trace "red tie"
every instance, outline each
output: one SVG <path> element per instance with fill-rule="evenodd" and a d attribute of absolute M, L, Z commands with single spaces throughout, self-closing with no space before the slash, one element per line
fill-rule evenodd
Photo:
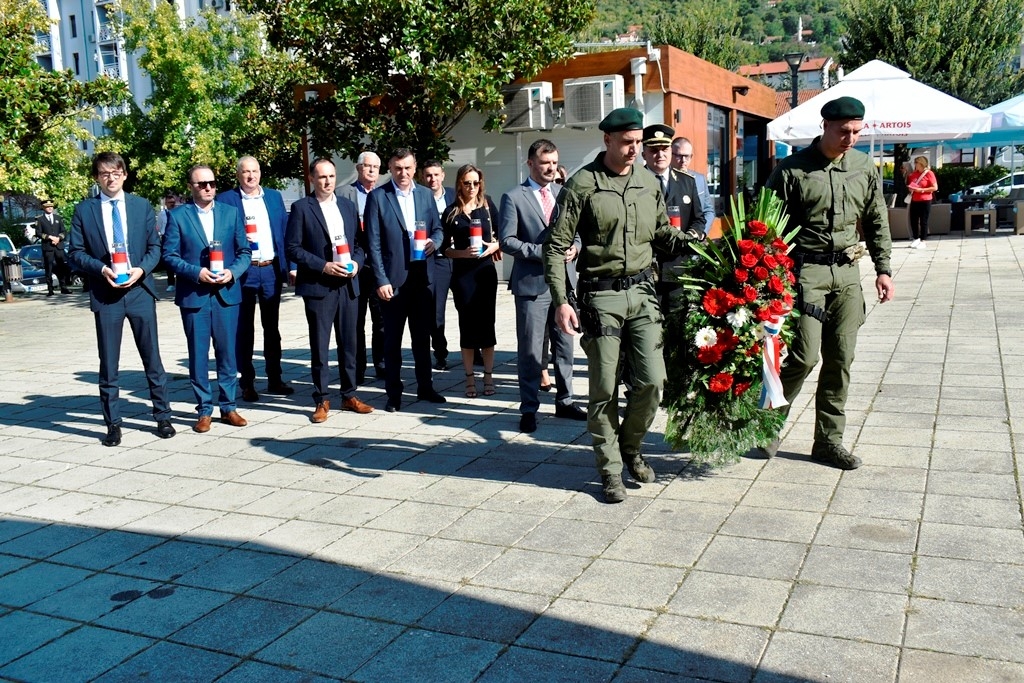
<path fill-rule="evenodd" d="M 540 190 L 541 203 L 545 218 L 546 224 L 550 224 L 555 204 L 553 197 L 548 186 L 544 186 Z"/>

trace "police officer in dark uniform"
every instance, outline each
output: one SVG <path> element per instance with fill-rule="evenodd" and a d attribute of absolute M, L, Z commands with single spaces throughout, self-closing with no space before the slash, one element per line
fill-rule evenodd
<path fill-rule="evenodd" d="M 559 195 L 559 215 L 543 247 L 545 274 L 556 310 L 556 323 L 567 333 L 583 332 L 582 346 L 588 357 L 589 381 L 588 424 L 606 502 L 617 503 L 627 498 L 622 478 L 623 461 L 635 482 L 654 482 L 655 474 L 640 453 L 642 441 L 658 409 L 666 372 L 661 349 L 662 317 L 654 286 L 655 247 L 669 255 L 683 254 L 690 239 L 704 240 L 704 232 L 684 232 L 670 227 L 659 183 L 651 173 L 635 166 L 643 137 L 643 115 L 637 110 L 622 107 L 611 112 L 600 124 L 606 150 L 569 179 Z M 578 264 L 578 316 L 568 299 L 564 255 L 578 232 L 582 242 Z M 620 346 L 632 368 L 634 381 L 620 425 L 617 394 Z"/>
<path fill-rule="evenodd" d="M 42 203 L 44 213 L 39 216 L 36 222 L 36 233 L 40 236 L 43 262 L 48 289 L 48 296 L 54 295 L 53 282 L 53 275 L 57 276 L 60 292 L 66 294 L 71 292 L 68 286 L 68 279 L 69 271 L 65 256 L 65 227 L 62 217 L 54 211 L 54 202 L 47 200 Z"/>
<path fill-rule="evenodd" d="M 821 110 L 824 131 L 810 146 L 783 160 L 766 183 L 784 201 L 791 225 L 799 226 L 791 254 L 798 266 L 798 304 L 801 315 L 791 322 L 796 329 L 781 376 L 786 400 L 792 403 L 817 361 L 820 348 L 822 362 L 816 393 L 813 459 L 841 469 L 856 469 L 862 462 L 841 444 L 846 423 L 845 407 L 858 330 L 865 320 L 865 304 L 857 261 L 863 253 L 857 229 L 859 220 L 876 273 L 875 286 L 879 303 L 891 301 L 894 295 L 890 266 L 891 236 L 878 173 L 870 157 L 853 149 L 864 126 L 864 105 L 853 97 L 840 97 L 825 104 Z M 781 444 L 777 440 L 758 450 L 761 457 L 773 457 Z"/>

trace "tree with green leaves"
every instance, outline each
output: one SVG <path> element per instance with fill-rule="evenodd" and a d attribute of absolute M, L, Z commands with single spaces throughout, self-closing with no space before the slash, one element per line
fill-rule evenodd
<path fill-rule="evenodd" d="M 39 3 L 20 0 L 0 0 L 0 94 L 0 191 L 52 199 L 58 203 L 67 203 L 84 197 L 90 183 L 79 143 L 90 136 L 78 122 L 95 116 L 95 108 L 124 100 L 128 92 L 123 82 L 103 77 L 87 84 L 76 80 L 71 71 L 49 71 L 36 61 L 38 34 L 49 34 L 50 22 Z"/>
<path fill-rule="evenodd" d="M 653 43 L 674 46 L 731 71 L 756 58 L 750 45 L 739 38 L 744 21 L 740 14 L 740 4 L 735 0 L 691 0 L 681 10 L 658 14 L 650 21 L 645 20 L 646 38 Z"/>
<path fill-rule="evenodd" d="M 290 120 L 293 106 L 292 87 L 311 75 L 298 58 L 267 47 L 265 29 L 257 19 L 237 13 L 222 16 L 209 9 L 196 18 L 182 19 L 171 4 L 137 0 L 122 0 L 117 6 L 120 23 L 116 29 L 123 38 L 127 50 L 137 52 L 139 65 L 152 78 L 153 90 L 142 109 L 133 102 L 128 113 L 109 120 L 110 135 L 99 142 L 99 148 L 118 151 L 129 158 L 134 176 L 133 191 L 156 201 L 169 188 L 182 188 L 187 169 L 197 163 L 208 164 L 225 181 L 234 176 L 236 159 L 248 153 L 260 160 L 266 183 L 272 185 L 276 179 L 301 177 L 301 136 Z"/>
<path fill-rule="evenodd" d="M 502 88 L 519 77 L 529 79 L 550 63 L 564 60 L 572 54 L 574 36 L 592 19 L 593 0 L 376 0 L 241 0 L 238 5 L 263 19 L 269 29 L 269 43 L 278 49 L 289 51 L 316 70 L 320 80 L 336 87 L 333 96 L 305 102 L 297 113 L 296 126 L 309 129 L 314 153 L 353 157 L 367 145 L 383 151 L 399 146 L 412 147 L 422 158 L 448 159 L 452 129 L 470 110 L 485 113 L 487 130 L 495 130 L 501 125 Z"/>
<path fill-rule="evenodd" d="M 843 66 L 852 69 L 872 59 L 880 59 L 908 72 L 916 79 L 978 107 L 986 107 L 1019 93 L 1024 81 L 1014 65 L 1021 39 L 1024 0 L 846 0 L 843 9 L 848 32 Z"/>

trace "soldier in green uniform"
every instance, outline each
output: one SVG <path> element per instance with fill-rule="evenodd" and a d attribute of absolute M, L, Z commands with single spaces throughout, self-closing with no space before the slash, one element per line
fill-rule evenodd
<path fill-rule="evenodd" d="M 622 107 L 611 112 L 600 124 L 606 150 L 569 179 L 558 197 L 559 215 L 543 248 L 545 271 L 560 328 L 571 334 L 582 331 L 582 346 L 588 357 L 589 379 L 588 423 L 606 503 L 623 502 L 627 492 L 622 480 L 623 460 L 635 482 L 653 482 L 656 474 L 641 455 L 641 443 L 657 411 L 666 374 L 662 351 L 662 317 L 654 287 L 655 247 L 669 256 L 682 254 L 691 239 L 704 240 L 703 232 L 675 230 L 669 224 L 658 180 L 643 168 L 634 167 L 641 149 L 643 118 L 640 111 Z M 582 241 L 578 263 L 578 316 L 567 296 L 564 256 L 578 230 Z M 618 409 L 618 385 L 620 346 L 633 370 L 633 384 L 620 425 Z"/>
<path fill-rule="evenodd" d="M 864 250 L 859 245 L 858 220 L 876 273 L 875 286 L 880 304 L 892 300 L 894 293 L 890 267 L 891 237 L 877 169 L 869 156 L 853 149 L 864 126 L 864 105 L 853 97 L 840 97 L 822 106 L 823 132 L 810 146 L 783 160 L 770 176 L 767 184 L 783 200 L 792 225 L 800 226 L 791 254 L 798 266 L 798 305 L 801 315 L 789 324 L 795 324 L 795 335 L 780 375 L 786 400 L 792 402 L 799 393 L 805 379 L 817 363 L 820 348 L 822 363 L 816 392 L 814 441 L 812 459 L 846 470 L 858 468 L 862 462 L 841 444 L 846 423 L 845 408 L 858 331 L 865 319 L 865 304 L 857 262 Z M 773 457 L 779 449 L 779 440 L 758 449 L 760 457 Z"/>

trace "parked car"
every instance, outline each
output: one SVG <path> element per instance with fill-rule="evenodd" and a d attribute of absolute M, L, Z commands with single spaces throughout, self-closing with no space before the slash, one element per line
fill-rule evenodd
<path fill-rule="evenodd" d="M 1016 172 L 1018 173 L 1008 174 L 986 185 L 980 185 L 969 188 L 967 194 L 972 195 L 980 194 L 983 195 L 992 195 L 996 194 L 1007 195 L 1013 189 L 1024 188 L 1024 172 Z"/>
<path fill-rule="evenodd" d="M 21 257 L 22 279 L 12 283 L 11 292 L 16 293 L 30 293 L 48 290 L 45 271 L 42 267 L 41 263 Z M 20 254 L 15 248 L 10 238 L 5 234 L 0 234 L 0 251 L 9 254 Z M 0 289 L 4 286 L 2 269 L 0 269 Z"/>
<path fill-rule="evenodd" d="M 23 260 L 28 260 L 42 267 L 43 263 L 42 248 L 41 244 L 24 245 L 19 251 L 19 254 Z M 82 286 L 83 282 L 82 274 L 72 268 L 68 262 L 70 271 L 68 282 L 68 286 Z M 67 263 L 67 253 L 68 247 L 65 239 L 65 259 Z M 54 286 L 60 285 L 57 278 L 53 276 Z"/>

